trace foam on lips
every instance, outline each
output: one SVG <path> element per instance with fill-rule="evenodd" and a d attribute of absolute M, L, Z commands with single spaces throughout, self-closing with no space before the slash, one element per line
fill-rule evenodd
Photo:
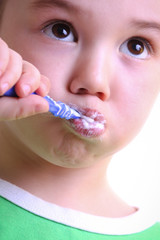
<path fill-rule="evenodd" d="M 81 135 L 87 137 L 94 137 L 102 135 L 104 133 L 106 126 L 106 121 L 103 115 L 97 111 L 92 109 L 86 108 L 87 109 L 82 109 L 80 110 L 81 116 L 81 118 L 79 119 L 70 120 L 71 125 L 74 129 L 77 132 Z"/>
<path fill-rule="evenodd" d="M 80 117 L 82 118 L 82 121 L 85 129 L 97 128 L 102 129 L 104 128 L 104 122 L 100 122 L 96 121 L 93 119 L 89 117 L 84 116 Z"/>

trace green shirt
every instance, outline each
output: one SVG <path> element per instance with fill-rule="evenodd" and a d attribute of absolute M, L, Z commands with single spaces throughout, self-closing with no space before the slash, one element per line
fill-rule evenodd
<path fill-rule="evenodd" d="M 73 240 L 113 240 L 117 239 L 122 240 L 160 240 L 160 223 L 155 223 L 155 219 L 150 216 L 150 212 L 147 220 L 147 215 L 144 211 L 140 211 L 128 217 L 114 219 L 94 216 L 76 211 L 75 210 L 63 208 L 58 206 L 44 201 L 17 187 L 3 180 L 0 180 L 0 240 Z"/>

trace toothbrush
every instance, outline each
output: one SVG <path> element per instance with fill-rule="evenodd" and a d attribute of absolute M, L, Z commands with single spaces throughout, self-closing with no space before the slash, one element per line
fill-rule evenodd
<path fill-rule="evenodd" d="M 51 112 L 54 116 L 62 118 L 65 118 L 67 120 L 72 119 L 76 119 L 81 117 L 80 113 L 74 109 L 70 107 L 66 104 L 62 102 L 58 101 L 59 102 L 54 101 L 50 96 L 45 96 L 44 98 L 46 99 L 49 104 L 49 112 Z M 18 97 L 15 91 L 15 88 L 13 87 L 7 91 L 3 96 L 12 97 Z M 37 93 L 32 93 L 35 94 Z"/>

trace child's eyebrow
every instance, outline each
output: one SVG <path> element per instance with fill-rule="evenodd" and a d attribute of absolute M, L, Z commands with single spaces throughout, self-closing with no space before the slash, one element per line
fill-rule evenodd
<path fill-rule="evenodd" d="M 132 21 L 131 22 L 131 26 L 134 26 L 140 29 L 151 29 L 160 31 L 160 23 L 156 22 L 144 21 L 138 20 L 134 20 Z"/>
<path fill-rule="evenodd" d="M 76 13 L 81 12 L 83 12 L 83 10 L 77 5 L 73 3 L 68 0 L 34 0 L 31 4 L 30 8 L 39 9 L 47 7 L 56 7 L 68 10 Z M 136 27 L 140 29 L 148 29 L 159 30 L 160 32 L 160 23 L 152 21 L 136 20 L 132 20 L 130 25 Z"/>
<path fill-rule="evenodd" d="M 31 3 L 31 8 L 35 8 L 35 9 L 39 8 L 50 7 L 57 7 L 65 9 L 76 12 L 81 11 L 78 6 L 77 6 L 70 2 L 66 0 L 36 0 Z"/>

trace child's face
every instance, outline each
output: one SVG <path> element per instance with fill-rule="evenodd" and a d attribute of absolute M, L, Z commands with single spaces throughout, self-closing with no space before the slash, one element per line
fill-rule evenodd
<path fill-rule="evenodd" d="M 36 153 L 47 160 L 59 165 L 70 166 L 87 166 L 101 158 L 106 158 L 110 156 L 129 142 L 142 126 L 159 91 L 160 83 L 160 0 L 154 0 L 83 0 L 79 1 L 69 0 L 43 0 L 39 1 L 33 0 L 8 0 L 1 28 L 1 35 L 8 43 L 10 47 L 22 54 L 23 58 L 33 63 L 42 73 L 50 78 L 52 87 L 49 95 L 56 100 L 75 105 L 90 116 L 91 110 L 95 110 L 96 115 L 98 111 L 103 115 L 102 120 L 106 120 L 103 131 L 94 128 L 89 132 L 81 127 L 82 123 L 76 123 L 72 126 L 65 121 L 46 114 L 9 123 L 10 129 L 16 132 L 17 137 Z"/>

